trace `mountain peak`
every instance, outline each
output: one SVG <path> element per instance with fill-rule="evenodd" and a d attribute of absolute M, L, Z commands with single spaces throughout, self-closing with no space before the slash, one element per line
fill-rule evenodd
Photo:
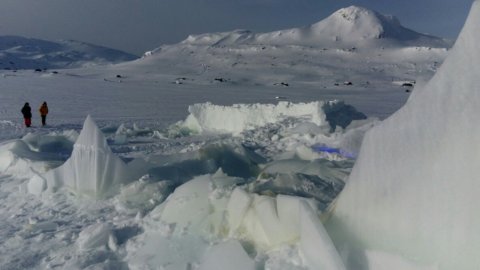
<path fill-rule="evenodd" d="M 376 21 L 378 23 L 384 22 L 388 22 L 395 25 L 400 25 L 400 23 L 396 17 L 389 15 L 383 15 L 375 11 L 371 10 L 361 7 L 352 5 L 352 6 L 341 9 L 335 12 L 332 16 L 341 18 L 349 22 L 354 23 L 364 20 Z"/>
<path fill-rule="evenodd" d="M 358 44 L 358 42 L 368 42 L 372 40 L 384 39 L 394 43 L 413 44 L 417 46 L 448 47 L 447 43 L 443 40 L 439 38 L 422 34 L 406 28 L 402 26 L 400 22 L 395 16 L 389 15 L 384 15 L 369 9 L 357 6 L 351 6 L 340 9 L 325 19 L 311 26 L 311 30 L 319 37 L 329 37 L 334 40 L 349 44 Z"/>
<path fill-rule="evenodd" d="M 406 31 L 410 36 L 413 32 L 401 26 L 398 20 L 394 16 L 384 15 L 372 10 L 357 6 L 352 6 L 340 9 L 324 20 L 312 25 L 312 30 L 317 33 L 335 35 L 338 40 L 349 41 L 359 41 L 367 39 L 377 39 L 389 36 L 393 38 L 397 38 L 401 35 L 405 35 Z"/>

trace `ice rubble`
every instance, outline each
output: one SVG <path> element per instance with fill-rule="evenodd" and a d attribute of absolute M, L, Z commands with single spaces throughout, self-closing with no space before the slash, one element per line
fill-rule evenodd
<path fill-rule="evenodd" d="M 359 150 L 364 133 L 379 121 L 375 118 L 368 118 L 351 106 L 341 101 L 319 101 L 308 103 L 300 103 L 280 102 L 276 104 L 236 104 L 232 106 L 226 106 L 214 105 L 210 103 L 196 104 L 189 107 L 190 113 L 186 119 L 170 127 L 168 133 L 168 137 L 180 137 L 197 133 L 208 135 L 230 134 L 242 141 L 242 144 L 276 160 L 281 159 L 294 159 L 311 160 L 323 158 L 331 160 L 343 160 L 347 158 L 355 158 Z M 329 149 L 334 151 L 329 153 Z"/>
<path fill-rule="evenodd" d="M 325 119 L 325 115 L 322 110 L 323 102 L 314 102 L 306 104 L 297 104 L 286 102 L 279 102 L 278 105 L 268 104 L 238 104 L 231 106 L 226 106 L 214 105 L 210 103 L 196 104 L 189 107 L 189 115 L 182 125 L 186 127 L 198 132 L 210 132 L 231 133 L 237 135 L 246 130 L 253 129 L 257 127 L 264 126 L 269 123 L 274 123 L 287 117 L 308 117 L 311 122 L 319 126 L 324 126 L 328 124 Z"/>
<path fill-rule="evenodd" d="M 104 223 L 96 223 L 89 226 L 81 231 L 76 242 L 77 245 L 80 250 L 87 250 L 96 248 L 110 245 L 110 249 L 115 249 L 114 243 L 115 243 L 114 237 L 112 233 L 110 226 Z"/>
<path fill-rule="evenodd" d="M 83 194 L 100 198 L 115 194 L 119 191 L 120 186 L 129 180 L 129 174 L 126 164 L 118 157 L 112 153 L 103 134 L 99 129 L 92 118 L 88 116 L 85 121 L 81 132 L 73 147 L 73 151 L 71 157 L 60 167 L 49 171 L 44 174 L 37 174 L 32 177 L 28 184 L 29 193 L 40 194 L 45 191 L 54 192 L 64 186 L 76 193 Z"/>
<path fill-rule="evenodd" d="M 283 269 L 346 269 L 320 220 L 320 216 L 342 188 L 352 161 L 347 159 L 337 161 L 325 160 L 308 147 L 320 140 L 326 141 L 332 129 L 331 123 L 340 124 L 339 133 L 371 127 L 372 121 L 355 122 L 350 129 L 349 125 L 356 114 L 351 108 L 335 110 L 336 103 L 331 103 L 330 111 L 335 113 L 329 122 L 325 113 L 325 103 L 316 102 L 308 104 L 250 105 L 218 106 L 210 104 L 198 104 L 190 108 L 191 114 L 183 124 L 204 133 L 231 133 L 237 135 L 220 143 L 201 147 L 196 151 L 168 156 L 150 156 L 147 161 L 158 166 L 148 169 L 150 180 L 170 179 L 172 185 L 180 184 L 164 202 L 154 208 L 143 220 L 144 232 L 127 243 L 128 254 L 126 260 L 130 269 L 145 269 L 163 267 L 167 269 L 256 269 L 282 263 L 274 256 L 281 250 L 289 250 L 289 254 L 299 260 L 287 260 Z M 281 153 L 293 151 L 292 155 L 278 154 L 273 150 L 266 154 L 267 159 L 261 157 L 254 149 L 282 147 Z M 135 205 L 142 207 L 146 198 L 134 196 Z M 117 197 L 124 201 L 130 197 L 132 192 L 123 192 Z M 136 184 L 134 188 L 127 186 L 124 190 L 141 188 L 147 184 Z M 344 138 L 332 136 L 331 141 L 341 140 Z M 337 108 L 348 108 L 342 102 Z M 235 267 L 230 260 L 237 260 Z M 354 135 L 362 136 L 364 131 Z M 302 148 L 299 153 L 295 148 Z"/>
<path fill-rule="evenodd" d="M 212 175 L 199 176 L 176 189 L 167 200 L 152 211 L 145 219 L 144 234 L 129 242 L 127 248 L 129 252 L 127 259 L 130 269 L 139 269 L 161 267 L 168 269 L 185 269 L 185 265 L 197 265 L 201 269 L 254 269 L 263 252 L 269 252 L 283 246 L 296 245 L 303 259 L 301 266 L 311 269 L 345 269 L 343 264 L 320 220 L 313 200 L 299 197 L 280 195 L 274 197 L 251 194 L 241 188 L 230 184 L 229 177 L 220 171 Z M 180 249 L 182 254 L 162 253 L 162 250 L 171 250 Z M 234 267 L 231 260 L 235 260 L 239 264 Z"/>
<path fill-rule="evenodd" d="M 221 168 L 230 175 L 246 178 L 256 177 L 260 171 L 257 164 L 267 162 L 244 145 L 238 143 L 230 144 L 209 145 L 183 155 L 177 154 L 170 157 L 149 157 L 147 162 L 131 162 L 128 169 L 126 164 L 111 152 L 104 136 L 91 118 L 87 116 L 82 131 L 74 145 L 71 157 L 60 167 L 45 173 L 46 170 L 34 170 L 28 185 L 29 193 L 40 194 L 46 191 L 52 192 L 64 186 L 75 192 L 96 197 L 107 197 L 118 193 L 121 185 L 135 178 L 131 177 L 135 172 L 139 176 L 147 173 L 158 181 L 168 179 L 171 183 L 168 188 L 173 188 L 199 174 L 212 173 Z M 251 105 L 239 104 L 229 107 L 212 105 L 208 103 L 195 105 L 190 108 L 191 114 L 183 125 L 202 132 L 230 132 L 234 134 L 248 131 L 252 128 L 257 127 L 256 131 L 270 133 L 268 123 L 286 127 L 283 132 L 276 133 L 277 141 L 281 146 L 276 151 L 284 153 L 279 159 L 297 159 L 310 160 L 322 158 L 322 155 L 309 147 L 319 142 L 337 143 L 338 147 L 350 147 L 351 138 L 363 136 L 363 132 L 371 125 L 371 119 L 365 122 L 357 121 L 352 124 L 353 128 L 347 127 L 355 119 L 361 119 L 365 116 L 342 102 L 315 102 L 307 104 L 297 104 L 282 102 L 277 105 L 267 105 L 255 104 Z M 118 144 L 126 144 L 125 138 L 118 140 L 118 134 L 127 134 L 123 125 L 117 129 L 114 142 Z M 49 151 L 45 143 L 40 146 L 38 142 L 33 142 L 31 147 L 41 147 Z M 341 132 L 331 135 L 332 129 L 337 129 Z M 270 143 L 271 139 L 269 135 L 263 140 Z M 353 148 L 359 148 L 355 142 Z M 29 165 L 28 159 L 25 166 Z M 224 112 L 228 112 L 228 118 Z"/>
<path fill-rule="evenodd" d="M 331 101 L 327 102 L 319 101 L 307 103 L 294 103 L 281 101 L 277 104 L 235 104 L 232 106 L 226 106 L 216 105 L 209 103 L 196 104 L 189 107 L 189 115 L 186 120 L 180 123 L 181 126 L 200 133 L 230 133 L 234 135 L 238 135 L 242 132 L 265 126 L 268 124 L 277 123 L 289 118 L 303 119 L 305 122 L 309 122 L 318 126 L 318 131 L 326 133 L 325 130 L 329 130 L 334 131 L 337 126 L 345 128 L 354 120 L 367 119 L 365 115 L 355 110 L 352 106 L 348 105 L 341 101 Z"/>
<path fill-rule="evenodd" d="M 350 269 L 360 269 L 367 266 L 358 263 L 371 257 L 372 251 L 365 254 L 365 250 L 380 250 L 396 254 L 410 261 L 440 269 L 478 269 L 480 265 L 478 253 L 480 246 L 480 218 L 478 211 L 480 184 L 478 166 L 480 162 L 480 126 L 478 122 L 480 98 L 479 89 L 480 68 L 480 2 L 476 0 L 473 4 L 466 23 L 454 47 L 443 65 L 431 81 L 423 89 L 417 89 L 402 109 L 366 134 L 360 155 L 344 191 L 340 196 L 333 217 L 328 227 L 338 247 L 351 254 L 346 261 L 356 261 Z M 393 265 L 383 265 L 384 269 L 393 269 Z"/>
<path fill-rule="evenodd" d="M 235 258 L 238 269 L 256 269 L 260 266 L 285 264 L 284 269 L 345 269 L 319 218 L 341 189 L 353 162 L 347 158 L 332 162 L 309 147 L 320 141 L 333 143 L 344 140 L 343 136 L 363 136 L 363 130 L 371 126 L 370 120 L 352 122 L 358 115 L 342 103 L 317 103 L 310 104 L 255 105 L 264 116 L 249 112 L 249 105 L 236 105 L 243 110 L 237 114 L 245 130 L 238 136 L 212 136 L 216 142 L 203 144 L 195 150 L 191 149 L 168 155 L 147 155 L 143 161 L 133 160 L 127 165 L 112 153 L 104 136 L 91 117 L 87 117 L 82 130 L 73 146 L 68 144 L 62 147 L 73 150 L 69 159 L 61 166 L 46 172 L 36 170 L 27 185 L 29 193 L 38 194 L 53 192 L 63 187 L 78 194 L 110 199 L 116 211 L 125 215 L 136 216 L 135 221 L 141 224 L 143 232 L 119 245 L 114 225 L 100 221 L 82 228 L 73 248 L 86 256 L 105 249 L 109 254 L 118 250 L 127 252 L 125 260 L 131 269 L 157 268 L 161 266 L 167 269 L 223 269 L 232 267 L 230 258 Z M 52 138 L 40 139 L 30 135 L 18 141 L 27 148 L 45 152 L 54 151 L 63 140 Z M 129 144 L 129 140 L 116 140 L 119 134 L 128 134 L 124 127 L 120 127 L 112 137 L 119 148 Z M 262 156 L 255 151 L 264 148 L 263 142 L 276 150 Z M 328 109 L 336 112 L 333 118 L 325 114 L 326 104 L 332 105 Z M 282 252 L 286 252 L 295 259 L 275 258 Z M 248 124 L 260 119 L 269 119 L 273 122 L 260 121 L 258 126 Z M 226 111 L 238 109 L 234 107 L 221 107 Z M 206 111 L 216 106 L 204 105 Z M 139 179 L 132 174 L 145 175 Z M 276 113 L 271 113 L 276 108 L 282 108 Z M 226 259 L 218 261 L 218 255 Z M 24 161 L 29 166 L 30 158 Z M 332 122 L 336 131 L 332 133 Z M 349 133 L 360 129 L 360 133 Z M 132 179 L 139 180 L 129 184 Z"/>
<path fill-rule="evenodd" d="M 19 178 L 29 178 L 38 173 L 43 173 L 60 165 L 72 151 L 72 146 L 78 135 L 75 131 L 68 131 L 58 134 L 35 134 L 29 133 L 21 139 L 3 142 L 0 146 L 0 171 L 6 174 L 14 175 Z"/>

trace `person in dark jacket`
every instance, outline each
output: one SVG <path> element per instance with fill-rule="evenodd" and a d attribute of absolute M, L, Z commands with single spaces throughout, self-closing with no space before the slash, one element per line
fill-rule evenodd
<path fill-rule="evenodd" d="M 24 122 L 26 127 L 30 127 L 31 125 L 31 117 L 32 119 L 31 107 L 30 107 L 28 102 L 26 102 L 21 111 L 23 115 L 24 119 Z"/>
<path fill-rule="evenodd" d="M 48 113 L 48 107 L 46 102 L 43 102 L 43 103 L 39 109 L 40 114 L 41 116 L 42 122 L 42 126 L 45 126 L 46 124 L 46 117 Z"/>

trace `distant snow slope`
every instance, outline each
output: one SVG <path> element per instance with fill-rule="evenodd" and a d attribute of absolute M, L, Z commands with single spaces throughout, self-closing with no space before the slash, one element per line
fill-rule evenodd
<path fill-rule="evenodd" d="M 239 30 L 230 32 L 210 34 L 194 35 L 190 36 L 182 43 L 196 45 L 208 45 L 223 46 L 245 44 L 282 45 L 296 45 L 320 47 L 338 48 L 352 46 L 371 46 L 374 44 L 397 46 L 449 47 L 449 42 L 440 38 L 415 32 L 402 26 L 396 17 L 389 15 L 383 15 L 378 12 L 355 6 L 351 6 L 337 11 L 327 18 L 314 24 L 300 28 L 295 28 L 267 33 L 256 34 L 246 30 Z"/>
<path fill-rule="evenodd" d="M 137 73 L 141 70 L 147 70 L 149 74 L 156 73 L 173 75 L 172 82 L 179 84 L 208 84 L 212 83 L 260 85 L 287 87 L 298 85 L 302 87 L 337 88 L 343 84 L 352 85 L 365 89 L 372 88 L 379 89 L 400 88 L 403 82 L 426 81 L 431 77 L 446 56 L 451 43 L 443 39 L 418 33 L 401 26 L 397 19 L 363 8 L 352 6 L 338 11 L 318 23 L 305 27 L 258 34 L 245 30 L 237 30 L 229 32 L 192 35 L 178 44 L 162 46 L 145 54 L 143 58 L 120 66 L 127 73 Z"/>
<path fill-rule="evenodd" d="M 57 42 L 13 36 L 0 36 L 0 68 L 13 70 L 20 69 L 39 69 L 62 68 L 72 68 L 95 64 L 117 63 L 136 59 L 136 56 L 116 50 L 71 40 L 66 40 Z"/>

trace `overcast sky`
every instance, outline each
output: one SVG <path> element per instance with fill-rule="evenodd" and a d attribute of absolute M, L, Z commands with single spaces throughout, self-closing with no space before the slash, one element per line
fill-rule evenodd
<path fill-rule="evenodd" d="M 307 25 L 320 21 L 339 8 L 356 5 L 397 16 L 403 25 L 416 31 L 454 39 L 458 34 L 468 14 L 472 0 L 359 0 L 355 1 L 341 0 L 0 0 L 0 35 L 17 35 L 51 40 L 66 39 L 74 39 L 123 50 L 137 55 L 165 44 L 171 44 L 183 40 L 190 34 L 246 29 L 258 32 L 263 32 Z"/>

